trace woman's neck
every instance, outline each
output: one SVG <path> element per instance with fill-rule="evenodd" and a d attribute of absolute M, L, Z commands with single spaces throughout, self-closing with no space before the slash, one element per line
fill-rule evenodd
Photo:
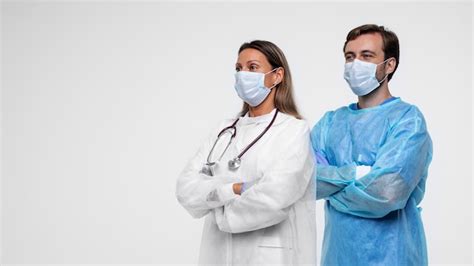
<path fill-rule="evenodd" d="M 270 106 L 262 106 L 263 104 L 260 105 L 256 107 L 253 107 L 249 106 L 249 116 L 252 117 L 256 117 L 264 115 L 272 112 L 275 107 L 273 104 Z"/>

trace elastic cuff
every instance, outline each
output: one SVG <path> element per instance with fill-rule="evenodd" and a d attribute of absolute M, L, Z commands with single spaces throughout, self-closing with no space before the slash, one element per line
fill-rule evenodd
<path fill-rule="evenodd" d="M 318 180 L 329 181 L 327 182 L 334 183 L 347 184 L 353 182 L 356 177 L 356 166 L 353 162 L 352 164 L 346 165 L 340 167 L 332 166 L 327 166 L 319 165 L 317 166 L 316 175 Z"/>

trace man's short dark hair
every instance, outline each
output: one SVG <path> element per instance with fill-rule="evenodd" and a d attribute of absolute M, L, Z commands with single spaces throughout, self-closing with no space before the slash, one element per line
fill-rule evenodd
<path fill-rule="evenodd" d="M 366 24 L 361 26 L 360 26 L 353 29 L 349 32 L 344 43 L 343 52 L 345 52 L 345 49 L 348 42 L 354 40 L 358 37 L 364 34 L 379 33 L 382 37 L 383 42 L 384 60 L 393 57 L 396 59 L 396 65 L 394 71 L 387 76 L 389 82 L 398 67 L 399 63 L 399 42 L 398 38 L 395 33 L 387 29 L 383 26 L 372 24 Z"/>

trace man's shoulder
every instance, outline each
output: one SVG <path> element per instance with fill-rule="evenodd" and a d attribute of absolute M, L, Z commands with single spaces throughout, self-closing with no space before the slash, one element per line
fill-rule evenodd
<path fill-rule="evenodd" d="M 411 128 L 414 130 L 426 130 L 426 122 L 424 116 L 419 107 L 413 104 L 401 101 L 400 102 L 391 113 L 392 114 L 389 120 L 392 127 L 400 127 Z"/>
<path fill-rule="evenodd" d="M 394 106 L 394 108 L 396 112 L 394 113 L 399 113 L 401 118 L 403 117 L 407 118 L 408 117 L 416 117 L 423 118 L 423 115 L 419 107 L 414 104 L 410 103 L 400 100 L 397 105 Z"/>

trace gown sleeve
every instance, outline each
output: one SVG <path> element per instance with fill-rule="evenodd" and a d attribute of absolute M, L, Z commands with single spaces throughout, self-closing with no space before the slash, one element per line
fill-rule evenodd
<path fill-rule="evenodd" d="M 339 211 L 358 216 L 368 218 L 380 218 L 395 210 L 404 208 L 412 192 L 416 189 L 421 179 L 426 177 L 428 167 L 432 157 L 432 144 L 431 139 L 427 131 L 425 122 L 423 117 L 416 107 L 413 107 L 394 125 L 385 142 L 378 150 L 375 162 L 370 172 L 362 178 L 353 181 L 339 192 L 329 197 L 329 201 L 332 206 Z"/>
<path fill-rule="evenodd" d="M 314 172 L 317 186 L 316 193 L 316 198 L 319 199 L 327 198 L 331 195 L 340 191 L 350 184 L 356 176 L 356 165 L 352 164 L 341 166 L 326 165 L 318 163 L 316 166 L 318 170 Z M 327 112 L 314 127 L 311 132 L 311 141 L 312 147 L 315 153 L 327 158 L 325 147 L 325 137 L 327 133 L 328 125 L 334 112 Z"/>

